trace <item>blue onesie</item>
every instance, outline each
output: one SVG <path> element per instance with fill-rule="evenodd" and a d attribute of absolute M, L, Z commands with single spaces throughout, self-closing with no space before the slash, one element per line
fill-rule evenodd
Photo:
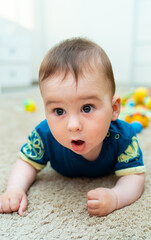
<path fill-rule="evenodd" d="M 131 125 L 125 122 L 120 120 L 112 121 L 110 125 L 108 133 L 103 142 L 103 145 L 100 153 L 98 157 L 95 161 L 89 161 L 80 155 L 75 153 L 69 149 L 59 144 L 53 136 L 50 130 L 46 120 L 44 120 L 33 130 L 31 134 L 28 138 L 28 142 L 22 146 L 19 156 L 20 155 L 21 159 L 29 163 L 34 166 L 38 171 L 44 168 L 49 161 L 52 168 L 61 174 L 65 176 L 72 177 L 98 177 L 109 174 L 114 172 L 118 176 L 141 173 L 145 172 L 145 167 L 143 163 L 142 154 L 141 150 L 138 144 L 137 138 Z"/>

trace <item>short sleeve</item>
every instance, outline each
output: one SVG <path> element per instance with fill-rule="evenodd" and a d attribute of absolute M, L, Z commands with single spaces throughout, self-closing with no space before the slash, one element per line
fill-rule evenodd
<path fill-rule="evenodd" d="M 130 141 L 125 148 L 125 150 L 121 153 L 118 155 L 116 164 L 115 165 L 115 174 L 118 176 L 120 176 L 132 174 L 139 174 L 145 172 L 145 167 L 143 163 L 142 154 L 141 150 L 139 146 L 138 141 L 136 136 L 133 136 Z"/>
<path fill-rule="evenodd" d="M 22 146 L 21 150 L 19 154 L 19 155 L 21 158 L 23 160 L 29 163 L 35 168 L 38 170 L 39 170 L 43 169 L 46 165 L 48 160 L 47 159 L 45 156 L 45 151 L 43 142 L 38 132 L 34 129 L 28 138 L 28 140 L 26 144 Z"/>

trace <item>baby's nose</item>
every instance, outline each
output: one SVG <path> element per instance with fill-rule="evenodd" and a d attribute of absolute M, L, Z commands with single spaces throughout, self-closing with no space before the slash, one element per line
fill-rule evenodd
<path fill-rule="evenodd" d="M 81 131 L 82 127 L 82 125 L 79 118 L 75 116 L 71 116 L 73 117 L 70 117 L 68 121 L 67 128 L 69 131 L 73 131 L 73 132 L 77 131 Z"/>

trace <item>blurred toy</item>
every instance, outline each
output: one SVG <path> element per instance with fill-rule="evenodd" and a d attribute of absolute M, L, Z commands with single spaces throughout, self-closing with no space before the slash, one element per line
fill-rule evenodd
<path fill-rule="evenodd" d="M 125 105 L 130 107 L 134 107 L 135 105 L 135 100 L 134 102 L 133 98 L 129 98 L 131 99 L 128 99 Z"/>
<path fill-rule="evenodd" d="M 147 88 L 144 87 L 140 87 L 138 88 L 134 91 L 133 98 L 136 104 L 143 104 L 144 102 L 144 98 L 149 95 L 149 92 Z"/>
<path fill-rule="evenodd" d="M 131 98 L 132 98 L 133 94 L 133 92 L 129 92 L 131 93 L 124 94 L 121 98 L 121 105 L 124 106 L 125 106 L 126 102 Z"/>
<path fill-rule="evenodd" d="M 127 115 L 125 117 L 125 121 L 129 123 L 131 123 L 135 121 L 139 122 L 140 123 L 141 123 L 143 128 L 147 127 L 149 124 L 149 117 L 143 114 L 139 113 L 133 113 L 135 114 Z"/>
<path fill-rule="evenodd" d="M 131 122 L 131 124 L 134 129 L 136 133 L 140 133 L 141 132 L 143 128 L 142 124 L 138 121 L 135 121 Z"/>
<path fill-rule="evenodd" d="M 35 112 L 36 110 L 36 105 L 34 101 L 32 99 L 28 98 L 24 100 L 24 103 L 23 101 L 25 111 L 30 112 Z"/>
<path fill-rule="evenodd" d="M 149 124 L 150 119 L 151 121 L 151 89 L 143 87 L 139 87 L 133 92 L 131 92 L 121 97 L 121 106 L 122 104 L 121 111 L 119 117 L 119 119 L 124 120 L 132 125 L 135 130 L 136 133 L 140 133 L 144 127 L 145 129 Z"/>
<path fill-rule="evenodd" d="M 151 96 L 151 88 L 148 88 L 149 96 Z"/>
<path fill-rule="evenodd" d="M 149 109 L 151 109 L 151 96 L 148 96 L 144 98 L 144 105 Z"/>

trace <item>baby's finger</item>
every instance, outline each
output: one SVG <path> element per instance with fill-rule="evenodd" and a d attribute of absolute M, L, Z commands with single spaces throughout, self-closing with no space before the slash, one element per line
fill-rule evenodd
<path fill-rule="evenodd" d="M 88 192 L 87 195 L 88 200 L 98 200 L 99 198 L 99 192 L 94 190 L 92 190 Z"/>
<path fill-rule="evenodd" d="M 2 206 L 1 200 L 0 202 L 0 213 L 3 213 Z"/>
<path fill-rule="evenodd" d="M 98 209 L 96 209 L 88 208 L 88 211 L 91 216 L 99 216 L 99 212 Z"/>
<path fill-rule="evenodd" d="M 10 203 L 9 199 L 4 199 L 6 200 L 2 202 L 2 207 L 1 205 L 3 212 L 8 213 L 12 212 L 12 210 L 10 208 Z"/>
<path fill-rule="evenodd" d="M 13 211 L 17 211 L 19 208 L 19 199 L 17 198 L 14 198 L 10 199 L 10 209 Z"/>
<path fill-rule="evenodd" d="M 92 209 L 96 209 L 99 208 L 99 201 L 97 200 L 88 200 L 87 203 L 87 207 Z"/>
<path fill-rule="evenodd" d="M 18 212 L 20 216 L 23 216 L 24 213 L 27 208 L 27 201 L 28 203 L 26 195 L 24 195 L 21 200 L 20 205 Z"/>

